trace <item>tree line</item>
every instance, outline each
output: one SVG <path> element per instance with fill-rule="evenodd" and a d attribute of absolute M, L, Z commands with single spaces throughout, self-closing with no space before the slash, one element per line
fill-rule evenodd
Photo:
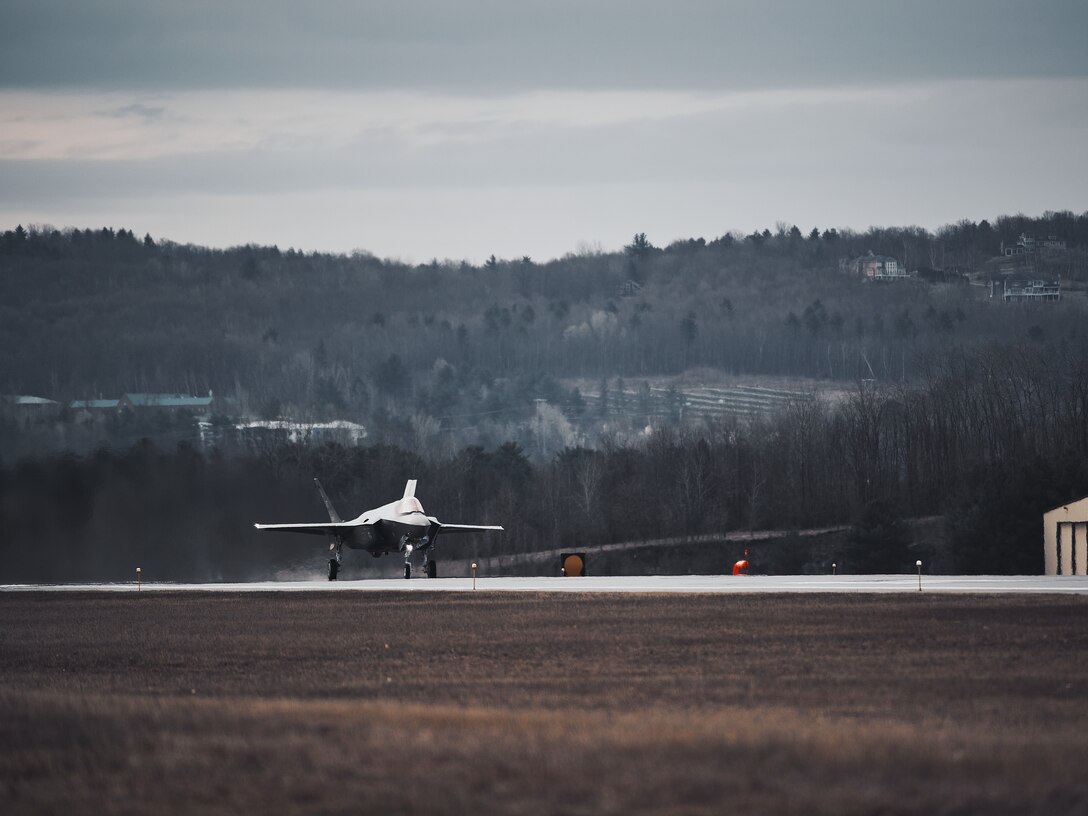
<path fill-rule="evenodd" d="M 1044 511 L 1088 492 L 1088 350 L 1082 342 L 1051 354 L 1030 346 L 950 349 L 929 361 L 924 378 L 916 384 L 861 383 L 840 402 L 800 401 L 775 416 L 756 420 L 720 419 L 678 430 L 662 424 L 635 445 L 603 436 L 594 447 L 568 447 L 541 462 L 514 441 L 432 458 L 390 444 L 361 447 L 287 445 L 238 456 L 202 453 L 187 442 L 167 450 L 148 442 L 80 457 L 71 453 L 0 463 L 0 581 L 125 580 L 136 565 L 165 580 L 221 580 L 284 576 L 300 569 L 320 576 L 325 547 L 255 533 L 251 522 L 321 520 L 323 511 L 310 480 L 319 475 L 344 514 L 395 499 L 405 479 L 418 478 L 424 507 L 444 520 L 504 524 L 502 536 L 445 540 L 440 553 L 470 557 L 749 529 L 797 530 L 839 524 L 853 524 L 849 547 L 838 557 L 850 571 L 902 571 L 920 556 L 936 570 L 973 573 L 1034 573 L 1042 571 L 1040 520 Z M 910 541 L 903 520 L 938 515 L 945 518 L 943 541 Z"/>

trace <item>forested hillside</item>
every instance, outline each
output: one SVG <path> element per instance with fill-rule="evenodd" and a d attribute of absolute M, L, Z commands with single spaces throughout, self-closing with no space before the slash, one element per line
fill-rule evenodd
<path fill-rule="evenodd" d="M 737 375 L 771 375 L 841 381 L 912 382 L 925 373 L 926 361 L 946 348 L 1010 344 L 1049 350 L 1080 342 L 1085 334 L 1084 301 L 1088 214 L 1050 213 L 1041 218 L 1001 217 L 992 224 L 963 222 L 932 233 L 916 228 L 870 230 L 864 234 L 778 225 L 775 231 L 684 241 L 659 249 L 642 233 L 621 251 L 576 253 L 557 260 L 493 259 L 481 266 L 439 260 L 414 266 L 360 254 L 348 257 L 257 247 L 212 250 L 135 236 L 127 230 L 8 229 L 0 243 L 0 393 L 36 395 L 62 401 L 135 392 L 215 393 L 237 398 L 240 412 L 251 417 L 350 418 L 380 429 L 391 417 L 435 418 L 532 411 L 535 398 L 563 406 L 571 396 L 568 378 L 613 381 L 622 377 L 633 390 L 642 379 L 703 367 Z M 1022 233 L 1061 236 L 1070 248 L 1044 270 L 1063 279 L 1064 302 L 1019 308 L 991 301 L 985 288 L 965 282 L 972 271 L 978 285 L 987 273 L 986 262 Z M 869 252 L 894 256 L 906 267 L 948 271 L 937 285 L 916 280 L 871 285 L 840 271 L 839 261 Z"/>

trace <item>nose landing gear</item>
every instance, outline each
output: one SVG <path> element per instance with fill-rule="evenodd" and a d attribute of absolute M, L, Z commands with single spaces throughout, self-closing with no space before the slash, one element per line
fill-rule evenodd
<path fill-rule="evenodd" d="M 404 579 L 411 579 L 412 568 L 410 560 L 415 547 L 411 544 L 406 544 L 404 548 L 405 559 L 404 564 Z M 432 559 L 428 558 L 424 554 L 424 559 L 423 567 L 426 577 L 433 579 L 437 577 L 437 563 Z"/>
<path fill-rule="evenodd" d="M 437 578 L 437 563 L 428 557 L 428 549 L 431 541 L 430 537 L 426 536 L 411 543 L 407 536 L 403 536 L 400 542 L 400 549 L 404 556 L 404 579 L 410 579 L 412 570 L 411 565 L 411 560 L 413 553 L 418 551 L 424 560 L 422 567 L 427 578 Z"/>

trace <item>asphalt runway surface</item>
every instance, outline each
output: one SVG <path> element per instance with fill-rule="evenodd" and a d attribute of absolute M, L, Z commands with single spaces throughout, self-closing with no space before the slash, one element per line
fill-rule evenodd
<path fill-rule="evenodd" d="M 495 577 L 432 579 L 419 578 L 408 580 L 397 578 L 348 581 L 268 581 L 237 583 L 196 583 L 147 582 L 138 587 L 135 582 L 96 584 L 0 585 L 0 591 L 92 591 L 115 592 L 154 591 L 229 592 L 343 592 L 347 591 L 376 592 L 459 592 L 474 591 L 499 592 L 587 593 L 712 593 L 733 594 L 756 593 L 917 593 L 1050 594 L 1088 594 L 1088 576 L 970 576 L 922 575 L 920 591 L 918 575 L 746 576 L 701 575 L 697 576 L 589 576 L 574 578 L 552 577 Z"/>

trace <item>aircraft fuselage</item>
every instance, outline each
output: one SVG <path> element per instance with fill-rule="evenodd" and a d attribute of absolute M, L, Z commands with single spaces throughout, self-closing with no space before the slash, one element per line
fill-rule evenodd
<path fill-rule="evenodd" d="M 438 527 L 421 512 L 395 518 L 380 517 L 374 522 L 375 511 L 364 515 L 368 523 L 349 529 L 342 539 L 344 546 L 351 549 L 368 551 L 375 557 L 390 553 L 404 552 L 409 544 L 415 549 L 425 548 L 433 543 Z"/>

